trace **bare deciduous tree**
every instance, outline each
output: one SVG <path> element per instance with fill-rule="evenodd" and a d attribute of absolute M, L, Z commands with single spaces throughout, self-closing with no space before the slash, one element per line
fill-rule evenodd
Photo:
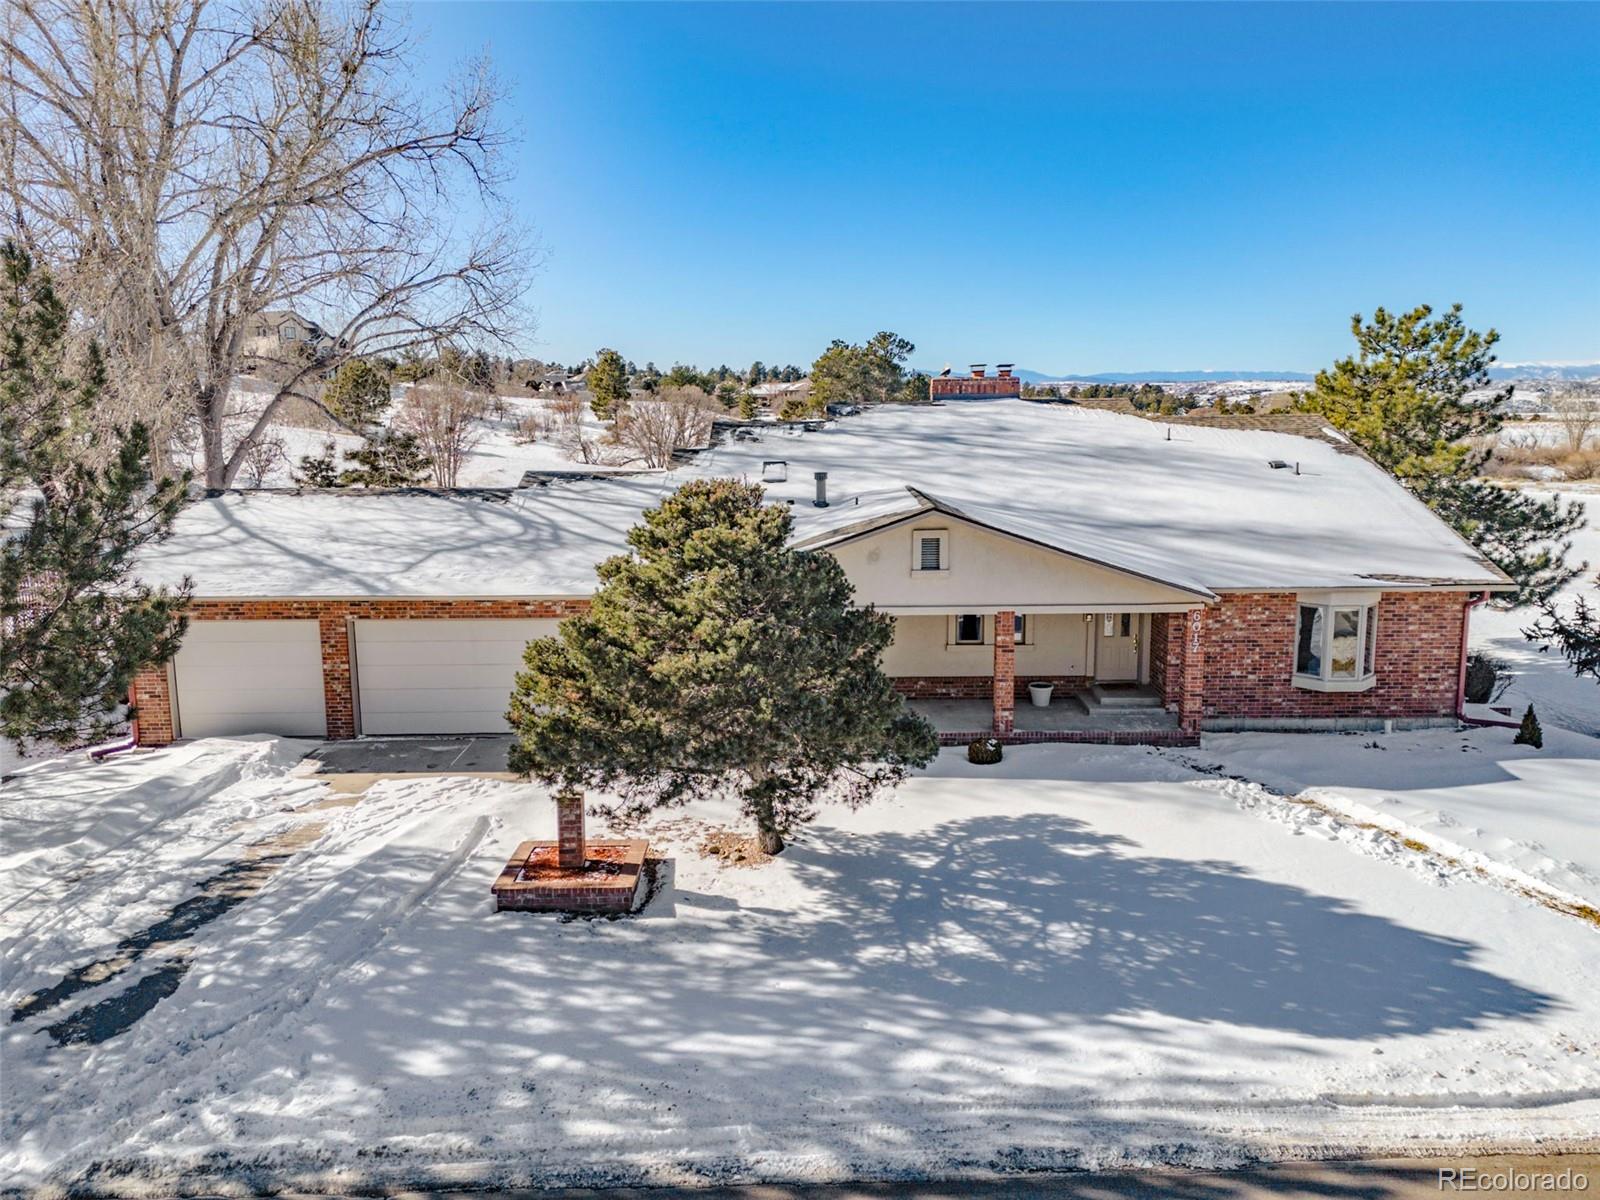
<path fill-rule="evenodd" d="M 1569 452 L 1576 454 L 1583 450 L 1588 441 L 1600 427 L 1600 401 L 1585 396 L 1563 395 L 1551 399 L 1550 406 L 1555 420 L 1562 428 Z"/>
<path fill-rule="evenodd" d="M 0 13 L 0 168 L 9 222 L 19 238 L 65 268 L 62 284 L 72 306 L 108 351 L 122 412 L 150 420 L 164 440 L 183 434 L 198 442 L 207 486 L 231 484 L 286 398 L 315 399 L 304 385 L 350 355 L 392 355 L 446 343 L 501 344 L 526 321 L 520 306 L 533 262 L 525 235 L 493 207 L 502 137 L 490 120 L 497 89 L 484 64 L 474 64 L 436 104 L 407 91 L 411 47 L 388 23 L 379 0 L 10 0 Z M 229 391 L 262 315 L 291 308 L 328 334 L 316 348 L 297 342 L 265 355 L 274 390 L 228 426 Z M 479 233 L 461 231 L 455 222 L 476 205 L 486 214 Z"/>
<path fill-rule="evenodd" d="M 657 399 L 633 401 L 617 419 L 615 430 L 617 440 L 648 467 L 665 467 L 670 463 L 672 455 L 678 449 L 702 444 L 709 433 L 714 413 L 720 410 L 701 388 L 688 386 L 665 388 Z"/>
<path fill-rule="evenodd" d="M 431 463 L 435 482 L 444 487 L 457 487 L 460 469 L 468 454 L 481 439 L 483 431 L 480 423 L 488 407 L 483 396 L 469 392 L 456 383 L 414 386 L 394 420 L 395 427 L 414 436 Z"/>

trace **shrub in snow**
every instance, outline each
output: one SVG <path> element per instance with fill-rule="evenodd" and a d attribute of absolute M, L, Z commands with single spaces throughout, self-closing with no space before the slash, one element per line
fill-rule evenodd
<path fill-rule="evenodd" d="M 1468 656 L 1466 675 L 1465 698 L 1471 704 L 1489 704 L 1506 690 L 1511 681 L 1503 661 L 1495 656 L 1481 652 L 1474 652 Z"/>
<path fill-rule="evenodd" d="M 967 747 L 967 758 L 970 763 L 982 765 L 990 765 L 1001 762 L 1003 755 L 1003 747 L 996 738 L 980 738 L 969 743 Z"/>
<path fill-rule="evenodd" d="M 1514 744 L 1528 744 L 1537 749 L 1542 748 L 1542 731 L 1533 706 L 1531 703 L 1522 718 L 1518 732 L 1514 740 Z"/>

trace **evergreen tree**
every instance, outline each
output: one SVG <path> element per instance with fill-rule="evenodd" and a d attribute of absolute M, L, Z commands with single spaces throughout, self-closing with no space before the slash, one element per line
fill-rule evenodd
<path fill-rule="evenodd" d="M 335 446 L 331 441 L 325 443 L 321 455 L 303 456 L 295 473 L 295 482 L 300 486 L 320 488 L 353 487 L 406 487 L 427 483 L 433 465 L 414 434 L 391 430 L 382 430 L 370 437 L 357 449 L 345 452 L 346 466 L 341 470 L 335 462 Z"/>
<path fill-rule="evenodd" d="M 1543 742 L 1541 726 L 1531 702 L 1521 720 L 1518 731 L 1514 739 L 1514 744 L 1525 744 L 1530 745 L 1537 749 L 1542 749 Z"/>
<path fill-rule="evenodd" d="M 93 417 L 107 378 L 98 348 L 91 344 L 75 369 L 68 363 L 68 314 L 44 272 L 35 270 L 28 255 L 8 241 L 0 250 L 4 294 L 0 299 L 0 524 L 12 532 L 0 543 L 0 733 L 21 747 L 38 740 L 69 746 L 105 737 L 113 728 L 133 677 L 141 667 L 170 660 L 181 640 L 189 588 L 151 589 L 132 578 L 133 561 L 140 548 L 165 536 L 182 502 L 188 478 L 151 481 L 149 432 L 139 423 L 122 430 L 98 431 Z"/>
<path fill-rule="evenodd" d="M 1600 603 L 1593 604 L 1581 594 L 1576 597 L 1571 612 L 1564 611 L 1553 596 L 1540 602 L 1541 618 L 1522 632 L 1530 641 L 1541 642 L 1541 650 L 1548 650 L 1552 644 L 1559 650 L 1579 677 L 1589 676 L 1600 683 Z M 1600 576 L 1596 576 L 1596 585 L 1600 588 Z"/>
<path fill-rule="evenodd" d="M 303 455 L 293 476 L 296 484 L 306 487 L 323 488 L 339 487 L 339 474 L 335 459 L 335 447 L 333 441 L 326 441 L 320 455 Z"/>
<path fill-rule="evenodd" d="M 842 403 L 861 405 L 883 403 L 898 397 L 905 381 L 904 362 L 915 349 L 911 342 L 890 332 L 882 331 L 861 346 L 835 339 L 813 364 L 811 371 L 812 387 L 809 409 L 821 414 L 829 404 Z"/>
<path fill-rule="evenodd" d="M 1474 478 L 1488 458 L 1509 390 L 1485 395 L 1497 331 L 1480 334 L 1465 327 L 1459 303 L 1436 321 L 1426 304 L 1401 315 L 1378 308 L 1369 324 L 1358 314 L 1351 319 L 1358 352 L 1317 375 L 1313 389 L 1297 398 L 1298 408 L 1321 415 L 1450 524 L 1519 585 L 1510 603 L 1520 606 L 1546 598 L 1583 569 L 1564 565 L 1571 532 L 1583 522 L 1581 506 L 1540 500 Z"/>
<path fill-rule="evenodd" d="M 384 431 L 368 439 L 360 448 L 346 452 L 345 458 L 353 465 L 340 472 L 337 481 L 338 486 L 389 487 L 415 486 L 425 483 L 430 475 L 431 463 L 414 434 L 396 431 Z"/>
<path fill-rule="evenodd" d="M 753 420 L 759 412 L 759 403 L 757 398 L 751 391 L 744 391 L 738 398 L 738 410 L 740 418 L 744 420 Z"/>
<path fill-rule="evenodd" d="M 390 382 L 387 373 L 370 359 L 352 359 L 341 365 L 324 391 L 323 402 L 340 418 L 358 430 L 379 423 L 391 402 Z"/>
<path fill-rule="evenodd" d="M 879 666 L 893 635 L 893 619 L 852 603 L 852 587 L 836 559 L 790 548 L 792 518 L 786 506 L 764 504 L 761 488 L 729 480 L 692 481 L 650 511 L 628 536 L 631 551 L 599 565 L 600 586 L 587 612 L 563 621 L 558 636 L 529 643 L 507 715 L 518 735 L 510 754 L 510 768 L 558 788 L 607 788 L 623 797 L 616 811 L 628 817 L 718 794 L 737 796 L 768 854 L 782 850 L 784 835 L 810 819 L 825 789 L 856 806 L 937 754 L 933 728 L 909 710 Z"/>
<path fill-rule="evenodd" d="M 591 408 L 596 417 L 605 420 L 617 417 L 628 398 L 628 375 L 625 362 L 617 351 L 610 349 L 603 349 L 598 352 L 594 364 L 588 371 L 586 381 L 591 397 Z"/>

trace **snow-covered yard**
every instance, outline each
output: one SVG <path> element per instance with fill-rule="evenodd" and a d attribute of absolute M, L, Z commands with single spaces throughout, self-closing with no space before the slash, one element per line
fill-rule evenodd
<path fill-rule="evenodd" d="M 254 1185 L 374 1182 L 539 1182 L 944 1174 L 1151 1161 L 1202 1163 L 1556 1139 L 1592 1143 L 1600 1126 L 1600 929 L 1484 875 L 1216 773 L 1248 766 L 1282 787 L 1299 760 L 1307 782 L 1378 788 L 1451 814 L 1504 812 L 1494 834 L 1546 842 L 1586 870 L 1597 743 L 1561 736 L 1538 757 L 1511 749 L 1508 730 L 1363 737 L 1214 738 L 1199 751 L 1066 747 L 1013 748 L 998 768 L 973 768 L 954 752 L 877 804 L 855 813 L 833 807 L 778 860 L 757 868 L 724 866 L 695 849 L 723 813 L 696 809 L 659 822 L 651 839 L 672 861 L 648 910 L 633 921 L 570 921 L 492 912 L 487 887 L 517 839 L 553 833 L 553 808 L 537 787 L 464 777 L 381 781 L 356 804 L 294 815 L 324 789 L 290 771 L 299 746 L 266 739 L 204 742 L 91 766 L 59 761 L 30 769 L 6 786 L 3 893 L 6 1008 L 109 951 L 252 841 L 302 820 L 325 826 L 248 901 L 193 931 L 181 985 L 126 1032 L 89 1048 L 55 1045 L 42 1027 L 154 970 L 159 947 L 123 975 L 0 1031 L 7 1075 L 0 1180 L 15 1185 L 160 1178 L 233 1174 Z"/>
<path fill-rule="evenodd" d="M 1534 703 L 1543 721 L 1600 737 L 1600 681 L 1575 676 L 1558 652 L 1543 652 L 1520 632 L 1538 617 L 1535 609 L 1506 611 L 1482 607 L 1473 613 L 1471 628 L 1472 648 L 1489 652 L 1505 661 L 1514 679 L 1499 704 L 1519 713 L 1529 703 Z M 1600 485 L 1533 486 L 1526 490 L 1542 497 L 1554 495 L 1584 503 L 1588 521 L 1573 535 L 1569 563 L 1588 562 L 1587 570 L 1561 593 L 1567 605 L 1581 589 L 1594 601 L 1596 573 L 1600 573 Z"/>

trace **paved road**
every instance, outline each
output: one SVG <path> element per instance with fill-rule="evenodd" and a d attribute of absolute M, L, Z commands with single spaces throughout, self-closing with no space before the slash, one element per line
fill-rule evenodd
<path fill-rule="evenodd" d="M 1415 1159 L 1348 1162 L 1267 1164 L 1228 1172 L 1145 1171 L 1039 1176 L 992 1182 L 831 1185 L 759 1185 L 697 1189 L 643 1189 L 433 1193 L 401 1193 L 405 1200 L 548 1200 L 1034 1200 L 1361 1200 L 1417 1200 L 1462 1195 L 1600 1200 L 1600 1154 L 1490 1156 L 1455 1159 Z"/>

